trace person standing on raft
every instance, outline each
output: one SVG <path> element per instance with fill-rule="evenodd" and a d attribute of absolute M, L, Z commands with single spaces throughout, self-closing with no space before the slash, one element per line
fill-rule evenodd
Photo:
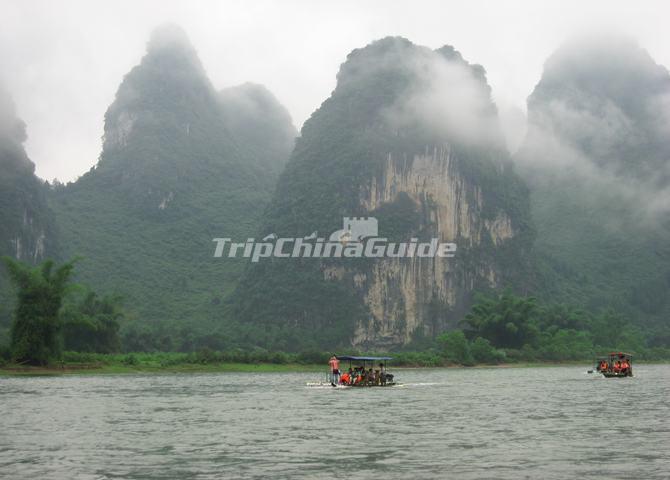
<path fill-rule="evenodd" d="M 332 356 L 329 361 L 329 365 L 331 370 L 331 385 L 336 386 L 340 380 L 339 361 L 336 356 Z"/>

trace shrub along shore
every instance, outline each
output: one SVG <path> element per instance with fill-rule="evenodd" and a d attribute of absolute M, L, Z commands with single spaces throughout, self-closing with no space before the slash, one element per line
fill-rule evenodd
<path fill-rule="evenodd" d="M 38 266 L 26 265 L 7 257 L 1 257 L 17 290 L 17 303 L 8 342 L 0 337 L 0 372 L 12 373 L 89 372 L 117 373 L 147 371 L 318 371 L 325 367 L 332 352 L 350 355 L 375 353 L 333 347 L 327 336 L 319 342 L 308 340 L 313 333 L 292 331 L 231 330 L 227 335 L 217 331 L 196 335 L 186 327 L 178 336 L 181 340 L 146 330 L 141 332 L 129 329 L 121 335 L 121 322 L 126 318 L 118 298 L 99 295 L 84 286 L 70 283 L 74 267 L 74 261 L 59 265 L 49 260 Z M 590 364 L 596 356 L 615 351 L 633 353 L 635 362 L 670 360 L 670 327 L 643 330 L 613 308 L 593 313 L 570 305 L 540 303 L 533 297 L 519 297 L 509 290 L 502 292 L 476 296 L 470 311 L 459 324 L 460 329 L 445 331 L 434 338 L 416 334 L 411 343 L 392 355 L 396 367 L 427 367 L 575 363 Z M 294 353 L 281 351 L 291 348 Z"/>
<path fill-rule="evenodd" d="M 0 375 L 111 374 L 158 373 L 182 373 L 257 372 L 261 373 L 284 372 L 312 372 L 325 374 L 330 353 L 317 352 L 293 353 L 256 351 L 248 352 L 218 352 L 205 349 L 194 353 L 161 352 L 153 353 L 103 354 L 68 352 L 64 352 L 62 361 L 43 366 L 30 366 L 11 363 L 0 364 Z M 393 357 L 391 368 L 430 368 L 467 367 L 533 367 L 563 365 L 582 365 L 591 368 L 594 358 L 577 359 L 566 361 L 543 361 L 512 358 L 505 362 L 481 362 L 465 364 L 450 360 L 433 352 L 401 352 L 388 354 Z M 641 358 L 635 363 L 646 363 L 663 362 L 665 359 Z"/>

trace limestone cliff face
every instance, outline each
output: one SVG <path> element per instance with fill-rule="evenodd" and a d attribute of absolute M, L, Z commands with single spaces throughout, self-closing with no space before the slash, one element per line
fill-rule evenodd
<path fill-rule="evenodd" d="M 23 146 L 26 136 L 24 123 L 16 116 L 13 103 L 7 94 L 0 92 L 0 255 L 8 255 L 20 260 L 33 263 L 43 259 L 52 240 L 51 229 L 51 216 L 45 200 L 45 185 L 34 174 L 34 165 L 27 156 Z"/>
<path fill-rule="evenodd" d="M 373 211 L 385 204 L 393 202 L 400 193 L 405 193 L 415 202 L 420 205 L 425 216 L 422 220 L 424 225 L 435 225 L 435 230 L 443 241 L 453 241 L 457 239 L 464 241 L 469 245 L 479 244 L 482 234 L 490 235 L 492 241 L 497 244 L 513 236 L 510 218 L 502 212 L 493 220 L 483 220 L 482 215 L 483 199 L 480 185 L 467 180 L 459 172 L 449 145 L 429 148 L 422 154 L 415 155 L 411 158 L 397 158 L 390 153 L 379 174 L 374 176 L 361 190 L 361 205 L 369 211 Z"/>
<path fill-rule="evenodd" d="M 37 263 L 56 253 L 56 245 L 52 214 L 46 203 L 46 194 L 47 186 L 34 173 L 34 165 L 28 157 L 23 147 L 26 136 L 26 126 L 16 115 L 14 106 L 9 96 L 0 90 L 0 256 L 6 255 L 27 263 Z M 14 293 L 10 287 L 5 268 L 0 268 L 0 343 L 4 342 L 8 337 L 11 314 L 14 304 Z"/>
<path fill-rule="evenodd" d="M 22 219 L 19 229 L 15 231 L 15 235 L 10 240 L 10 254 L 16 259 L 33 263 L 37 263 L 45 257 L 45 244 L 46 236 L 45 225 L 41 225 L 36 219 L 32 211 L 29 211 L 28 207 L 24 207 Z"/>
<path fill-rule="evenodd" d="M 387 348 L 408 343 L 416 333 L 429 336 L 434 335 L 453 325 L 458 315 L 465 307 L 478 279 L 486 282 L 491 289 L 499 286 L 499 267 L 493 264 L 483 263 L 465 271 L 459 258 L 412 258 L 381 258 L 366 272 L 352 270 L 348 276 L 363 297 L 370 315 L 357 321 L 351 344 L 361 347 L 378 347 Z M 491 220 L 483 218 L 484 201 L 481 186 L 465 178 L 458 170 L 458 164 L 449 146 L 426 148 L 424 153 L 402 158 L 389 154 L 378 173 L 362 186 L 360 194 L 361 206 L 373 215 L 376 210 L 397 200 L 399 195 L 404 194 L 414 203 L 419 220 L 417 229 L 444 242 L 454 242 L 460 250 L 481 246 L 483 237 L 494 246 L 500 245 L 515 235 L 510 216 L 501 211 Z M 435 311 L 435 305 L 453 314 L 441 315 Z"/>
<path fill-rule="evenodd" d="M 527 190 L 514 171 L 499 128 L 497 113 L 483 67 L 469 64 L 451 46 L 432 51 L 401 38 L 386 38 L 351 52 L 339 70 L 335 91 L 305 123 L 266 214 L 260 238 L 272 233 L 280 237 L 300 237 L 316 231 L 320 237 L 341 230 L 343 217 L 375 217 L 378 222 L 378 236 L 397 245 L 416 237 L 420 243 L 434 238 L 458 245 L 455 258 L 384 257 L 380 258 L 274 259 L 249 268 L 240 287 L 234 316 L 244 322 L 264 326 L 253 330 L 254 337 L 273 348 L 331 348 L 342 346 L 371 350 L 393 349 L 423 337 L 433 337 L 457 325 L 469 307 L 475 292 L 514 284 L 513 279 L 523 277 L 524 259 L 531 239 Z"/>

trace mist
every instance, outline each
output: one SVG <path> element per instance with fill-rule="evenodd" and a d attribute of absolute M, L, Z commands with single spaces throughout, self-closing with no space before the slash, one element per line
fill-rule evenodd
<path fill-rule="evenodd" d="M 8 91 L 16 103 L 18 116 L 27 123 L 28 139 L 25 146 L 41 177 L 48 179 L 73 180 L 95 164 L 100 153 L 104 113 L 113 100 L 121 79 L 142 57 L 151 29 L 165 22 L 176 22 L 186 30 L 217 90 L 249 81 L 264 85 L 287 107 L 298 129 L 335 87 L 335 73 L 350 51 L 389 35 L 400 35 L 434 49 L 450 43 L 470 62 L 485 66 L 493 97 L 503 113 L 525 111 L 525 100 L 539 79 L 545 59 L 571 32 L 604 23 L 633 34 L 661 64 L 670 65 L 670 47 L 665 40 L 667 9 L 665 2 L 648 2 L 643 6 L 602 1 L 590 2 L 535 2 L 516 0 L 500 4 L 482 1 L 454 4 L 435 1 L 364 2 L 345 1 L 332 3 L 297 0 L 281 2 L 260 1 L 188 2 L 179 0 L 131 2 L 99 2 L 30 0 L 23 2 L 2 2 L 0 21 L 0 60 Z M 510 137 L 519 137 L 519 129 L 505 129 Z"/>
<path fill-rule="evenodd" d="M 2 142 L 21 143 L 26 140 L 26 126 L 24 122 L 17 118 L 16 113 L 16 108 L 15 104 L 4 88 L 0 84 L 0 138 Z"/>
<path fill-rule="evenodd" d="M 487 83 L 485 71 L 482 66 L 469 64 L 452 46 L 445 46 L 435 51 L 425 48 L 419 48 L 418 53 L 407 67 L 410 71 L 412 80 L 407 89 L 390 109 L 384 112 L 387 120 L 393 128 L 400 130 L 413 126 L 417 126 L 426 133 L 432 136 L 466 144 L 479 144 L 499 142 L 503 141 L 495 108 L 492 103 L 490 88 Z"/>
<path fill-rule="evenodd" d="M 568 40 L 548 59 L 542 79 L 529 98 L 528 132 L 522 148 L 516 158 L 522 168 L 531 173 L 536 182 L 551 176 L 572 177 L 588 187 L 590 194 L 626 204 L 636 216 L 636 223 L 651 225 L 670 211 L 670 190 L 667 186 L 670 178 L 670 127 L 669 116 L 670 72 L 659 64 L 632 38 L 611 32 L 603 32 L 598 35 L 581 36 Z"/>

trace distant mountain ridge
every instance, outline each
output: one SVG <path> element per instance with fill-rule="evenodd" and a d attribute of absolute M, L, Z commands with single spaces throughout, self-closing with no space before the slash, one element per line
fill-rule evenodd
<path fill-rule="evenodd" d="M 546 63 L 543 76 L 528 100 L 528 134 L 516 158 L 530 187 L 534 218 L 538 229 L 537 256 L 544 280 L 538 291 L 548 298 L 580 304 L 593 309 L 612 307 L 625 314 L 635 323 L 650 328 L 666 328 L 670 305 L 667 300 L 670 287 L 670 74 L 631 39 L 617 35 L 573 39 L 557 50 Z"/>
<path fill-rule="evenodd" d="M 125 76 L 114 101 L 106 113 L 103 150 L 98 165 L 77 181 L 54 192 L 52 199 L 63 241 L 62 256 L 82 255 L 81 277 L 98 289 L 122 293 L 138 328 L 148 326 L 157 331 L 170 331 L 187 326 L 204 333 L 217 326 L 212 321 L 214 309 L 232 291 L 241 262 L 216 263 L 212 259 L 212 238 L 224 235 L 245 237 L 256 230 L 259 218 L 271 195 L 278 172 L 290 153 L 295 133 L 288 113 L 264 87 L 239 87 L 235 96 L 218 93 L 211 84 L 193 48 L 182 30 L 173 26 L 163 26 L 153 33 L 143 60 Z M 253 146 L 234 120 L 243 121 L 257 136 Z M 267 126 L 266 115 L 275 123 Z"/>
<path fill-rule="evenodd" d="M 29 262 L 84 257 L 77 265 L 78 278 L 101 293 L 121 293 L 129 314 L 123 327 L 126 349 L 191 350 L 195 344 L 216 349 L 257 347 L 287 351 L 344 348 L 377 351 L 425 345 L 437 335 L 459 325 L 476 292 L 491 292 L 510 287 L 520 293 L 591 310 L 613 309 L 644 330 L 651 346 L 670 343 L 670 73 L 632 40 L 614 35 L 583 37 L 567 42 L 548 59 L 542 77 L 528 100 L 528 133 L 513 160 L 507 151 L 484 67 L 467 62 L 452 45 L 433 50 L 399 37 L 388 37 L 352 51 L 340 68 L 335 89 L 305 123 L 299 136 L 286 109 L 265 86 L 249 83 L 217 90 L 212 84 L 194 48 L 181 28 L 168 24 L 153 32 L 144 57 L 123 79 L 105 117 L 103 148 L 96 166 L 72 184 L 51 186 L 38 179 L 23 147 L 25 128 L 6 93 L 0 94 L 0 253 Z M 379 236 L 395 243 L 435 238 L 457 244 L 456 258 L 310 259 L 267 258 L 254 265 L 243 258 L 212 258 L 214 237 L 228 237 L 238 241 L 275 234 L 281 237 L 327 236 L 343 227 L 343 217 L 373 217 L 378 220 Z M 0 345 L 7 337 L 12 305 L 4 271 L 0 270 Z"/>

